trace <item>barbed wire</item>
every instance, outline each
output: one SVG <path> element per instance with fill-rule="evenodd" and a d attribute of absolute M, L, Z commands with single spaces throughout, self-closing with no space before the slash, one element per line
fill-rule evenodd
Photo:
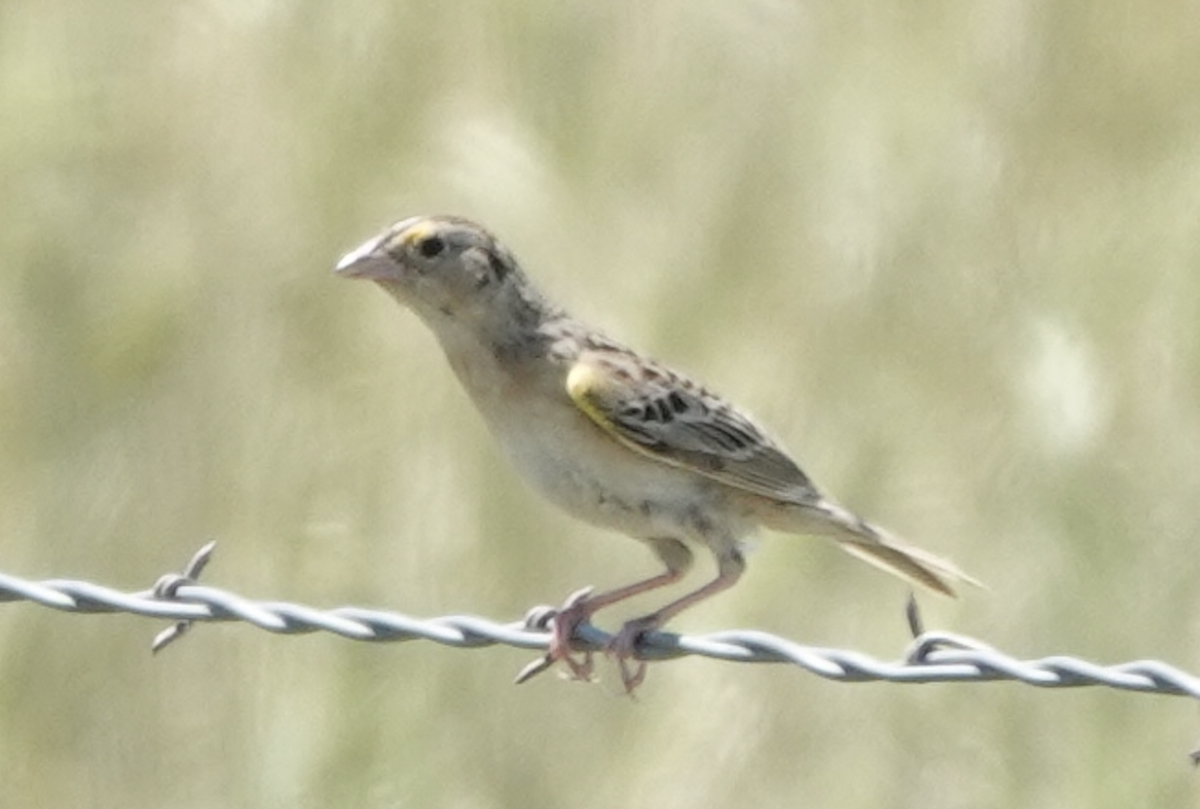
<path fill-rule="evenodd" d="M 208 543 L 193 558 L 182 573 L 166 575 L 151 589 L 129 593 L 83 581 L 60 579 L 32 581 L 0 572 L 0 603 L 26 601 L 70 613 L 125 613 L 177 622 L 154 639 L 151 649 L 156 652 L 180 637 L 194 622 L 240 621 L 277 634 L 303 634 L 321 631 L 358 641 L 387 642 L 426 640 L 460 649 L 499 645 L 546 651 L 551 637 L 547 626 L 557 611 L 549 607 L 535 607 L 520 621 L 503 623 L 476 616 L 454 615 L 423 619 L 386 611 L 356 607 L 324 609 L 288 602 L 254 600 L 195 582 L 210 557 L 216 543 Z M 884 681 L 906 683 L 1015 681 L 1047 689 L 1099 686 L 1128 691 L 1200 698 L 1200 678 L 1161 661 L 1148 659 L 1105 665 L 1063 655 L 1021 660 L 964 635 L 922 629 L 914 602 L 910 601 L 909 620 L 915 636 L 900 660 L 885 661 L 857 651 L 804 645 L 757 630 L 735 630 L 687 636 L 666 632 L 649 632 L 639 643 L 636 657 L 650 662 L 693 655 L 735 662 L 788 663 L 826 679 L 844 682 Z M 582 651 L 604 650 L 612 636 L 589 623 L 577 629 L 571 645 Z M 520 683 L 550 667 L 546 657 L 528 665 L 518 678 Z M 1192 758 L 1200 764 L 1200 749 Z"/>

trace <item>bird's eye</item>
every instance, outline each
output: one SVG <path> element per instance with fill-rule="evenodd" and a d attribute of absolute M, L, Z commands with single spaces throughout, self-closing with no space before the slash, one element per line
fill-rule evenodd
<path fill-rule="evenodd" d="M 443 252 L 446 246 L 444 240 L 436 236 L 430 236 L 420 241 L 417 247 L 420 254 L 426 258 L 432 258 L 437 256 Z"/>

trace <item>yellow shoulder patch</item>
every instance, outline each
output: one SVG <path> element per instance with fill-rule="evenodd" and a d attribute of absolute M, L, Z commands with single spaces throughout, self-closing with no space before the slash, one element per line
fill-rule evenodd
<path fill-rule="evenodd" d="M 569 371 L 566 382 L 566 390 L 573 403 L 593 421 L 610 433 L 616 433 L 615 427 L 603 411 L 597 392 L 603 389 L 605 385 L 602 371 L 593 364 L 579 360 Z"/>

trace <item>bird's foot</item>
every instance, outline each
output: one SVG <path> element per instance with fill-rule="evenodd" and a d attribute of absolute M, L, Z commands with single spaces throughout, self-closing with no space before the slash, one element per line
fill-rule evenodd
<path fill-rule="evenodd" d="M 656 616 L 651 615 L 626 622 L 606 646 L 606 653 L 616 659 L 620 670 L 622 681 L 626 694 L 632 695 L 644 680 L 647 668 L 647 661 L 637 659 L 637 646 L 643 635 L 658 628 L 661 622 Z"/>
<path fill-rule="evenodd" d="M 547 656 L 551 663 L 559 661 L 563 662 L 575 680 L 591 681 L 593 672 L 593 659 L 591 651 L 584 651 L 579 659 L 572 655 L 571 640 L 578 626 L 589 621 L 593 611 L 588 599 L 594 588 L 586 587 L 572 594 L 560 608 L 551 620 L 551 637 Z"/>
<path fill-rule="evenodd" d="M 572 637 L 579 626 L 589 621 L 594 610 L 589 601 L 594 588 L 586 587 L 570 595 L 561 607 L 542 617 L 538 622 L 544 628 L 548 624 L 551 634 L 546 654 L 523 669 L 516 678 L 516 683 L 520 684 L 561 661 L 569 672 L 572 679 L 591 682 L 593 673 L 593 657 L 591 651 L 584 651 L 577 658 L 571 646 Z"/>

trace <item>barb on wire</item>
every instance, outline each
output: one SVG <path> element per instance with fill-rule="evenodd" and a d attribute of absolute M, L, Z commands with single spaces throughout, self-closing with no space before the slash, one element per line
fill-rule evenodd
<path fill-rule="evenodd" d="M 152 592 L 157 599 L 174 599 L 180 587 L 196 582 L 207 565 L 216 546 L 215 539 L 202 546 L 195 554 L 180 574 L 166 574 L 155 583 Z M 183 619 L 159 633 L 151 643 L 151 653 L 156 653 L 184 634 L 193 623 L 193 619 Z"/>
<path fill-rule="evenodd" d="M 162 577 L 153 589 L 128 593 L 82 581 L 56 579 L 33 582 L 0 572 L 0 602 L 28 601 L 65 612 L 133 614 L 176 622 L 155 638 L 152 649 L 157 652 L 181 636 L 196 621 L 242 621 L 277 634 L 299 634 L 323 631 L 360 641 L 395 642 L 421 639 L 459 648 L 476 648 L 500 644 L 523 649 L 547 650 L 550 636 L 546 626 L 557 610 L 545 607 L 533 608 L 522 621 L 502 623 L 475 616 L 454 615 L 424 619 L 372 609 L 345 607 L 325 610 L 287 602 L 251 600 L 217 588 L 200 585 L 195 581 L 209 560 L 215 543 L 208 543 L 193 558 L 182 573 Z M 1200 700 L 1200 678 L 1158 660 L 1143 660 L 1103 665 L 1063 655 L 1021 660 L 976 640 L 947 632 L 924 631 L 914 603 L 907 612 L 915 637 L 899 661 L 883 661 L 857 651 L 807 646 L 759 631 L 738 629 L 688 637 L 666 632 L 649 632 L 639 644 L 637 657 L 650 661 L 696 655 L 735 662 L 788 663 L 827 679 L 845 682 L 884 681 L 899 683 L 964 682 L 1008 680 L 1046 688 L 1100 686 L 1129 691 L 1185 696 Z M 572 644 L 582 650 L 604 650 L 611 636 L 591 624 L 578 628 Z M 536 661 L 521 674 L 525 680 L 547 668 Z"/>

